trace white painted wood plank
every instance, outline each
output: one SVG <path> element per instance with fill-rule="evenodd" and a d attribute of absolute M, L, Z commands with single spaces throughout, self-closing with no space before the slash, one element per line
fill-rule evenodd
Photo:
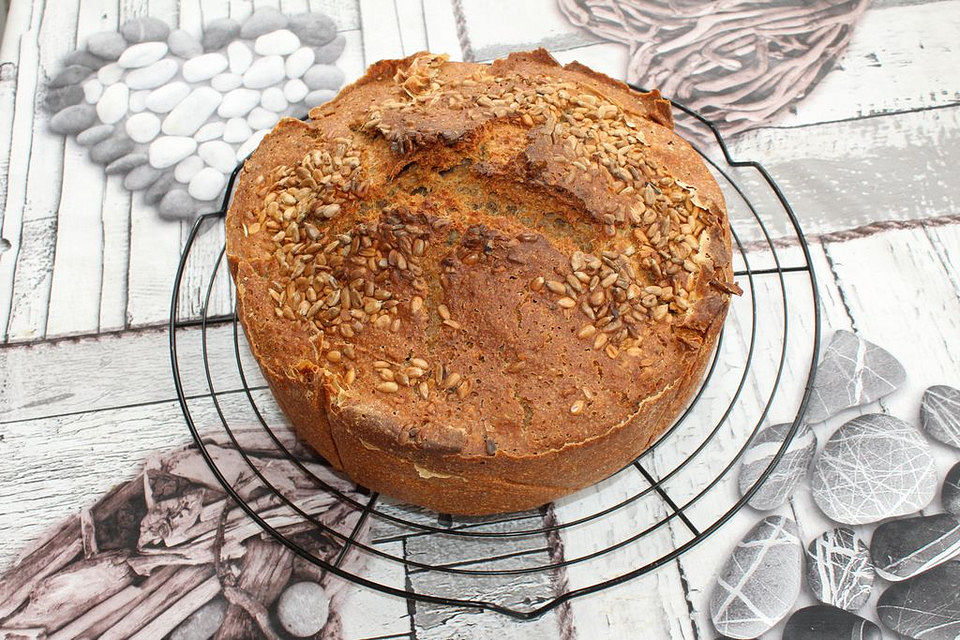
<path fill-rule="evenodd" d="M 954 104 L 960 101 L 960 76 L 955 72 L 960 66 L 960 48 L 956 47 L 956 35 L 960 29 L 960 0 L 947 0 L 866 10 L 856 26 L 847 50 L 835 67 L 808 96 L 796 104 L 796 113 L 786 114 L 777 122 L 788 126 Z"/>
<path fill-rule="evenodd" d="M 385 2 L 381 0 L 359 0 L 364 52 L 365 59 L 371 63 L 383 59 L 403 57 L 403 49 L 398 25 L 397 8 L 393 2 Z"/>
<path fill-rule="evenodd" d="M 308 0 L 281 0 L 280 7 L 282 12 L 287 15 L 294 15 L 307 12 L 309 11 L 309 4 Z"/>
<path fill-rule="evenodd" d="M 0 267 L 8 291 L 6 317 L 0 317 L 5 323 L 7 339 L 26 340 L 42 337 L 45 330 L 56 234 L 40 219 L 54 217 L 59 206 L 63 163 L 63 138 L 47 131 L 49 116 L 35 97 L 40 78 L 50 78 L 59 68 L 59 59 L 73 47 L 76 32 L 77 4 L 72 2 L 63 6 L 61 11 L 43 11 L 43 6 L 38 7 L 29 30 L 22 38 L 18 78 L 16 111 L 14 115 L 17 135 L 11 151 L 11 167 L 18 175 L 10 180 L 3 235 L 12 245 L 11 251 L 7 252 Z M 18 238 L 14 249 L 14 226 L 23 225 L 22 231 L 26 231 L 28 222 L 32 222 L 31 229 L 44 234 Z M 27 158 L 20 157 L 19 145 L 23 145 Z"/>
<path fill-rule="evenodd" d="M 136 201 L 142 199 L 142 194 L 133 195 L 123 187 L 121 178 L 110 176 L 106 181 L 102 206 L 102 226 L 103 236 L 102 277 L 99 316 L 99 328 L 100 332 L 121 330 L 127 326 L 127 297 L 129 285 L 131 215 Z"/>
<path fill-rule="evenodd" d="M 452 61 L 464 61 L 464 53 L 458 36 L 452 1 L 442 0 L 423 0 L 423 10 L 426 32 L 426 42 L 428 50 L 437 53 L 444 53 L 449 55 Z"/>
<path fill-rule="evenodd" d="M 371 638 L 411 632 L 411 621 L 406 600 L 397 596 L 387 595 L 374 590 L 350 583 L 344 586 L 346 590 L 342 601 L 343 605 L 340 611 L 342 626 L 342 637 L 346 639 L 358 638 Z M 369 554 L 365 554 L 366 562 L 363 568 L 363 576 L 380 584 L 400 589 L 404 588 L 405 572 L 401 564 Z M 377 549 L 395 557 L 402 557 L 404 544 L 400 541 L 375 545 Z"/>
<path fill-rule="evenodd" d="M 400 38 L 402 43 L 403 55 L 407 56 L 427 49 L 422 0 L 394 0 Z"/>
<path fill-rule="evenodd" d="M 113 261 L 124 254 L 123 249 L 112 242 L 105 250 L 107 236 L 113 241 L 115 235 L 105 205 L 106 182 L 120 182 L 119 178 L 105 178 L 102 167 L 90 161 L 86 149 L 77 144 L 73 136 L 65 138 L 62 194 L 57 226 L 56 247 L 45 336 L 52 337 L 97 331 L 100 327 L 105 259 Z M 90 34 L 117 26 L 117 13 L 108 6 L 88 0 L 79 0 L 75 46 L 82 47 Z M 126 226 L 122 243 L 126 244 Z M 112 286 L 109 293 L 114 293 L 117 288 Z"/>
<path fill-rule="evenodd" d="M 779 183 L 803 223 L 807 234 L 822 233 L 859 226 L 880 220 L 903 220 L 955 214 L 960 210 L 960 199 L 950 177 L 960 159 L 960 106 L 793 128 L 771 128 L 743 133 L 731 141 L 731 154 L 738 159 L 755 160 L 763 164 Z"/>
<path fill-rule="evenodd" d="M 597 71 L 618 79 L 623 79 L 623 72 L 628 62 L 628 51 L 626 47 L 613 43 L 599 43 L 573 49 L 555 50 L 551 52 L 560 64 L 566 64 L 573 61 L 579 62 Z"/>

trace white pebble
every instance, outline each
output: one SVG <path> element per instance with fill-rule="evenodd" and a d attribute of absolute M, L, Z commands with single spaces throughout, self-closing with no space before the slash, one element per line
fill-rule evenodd
<path fill-rule="evenodd" d="M 230 72 L 239 75 L 244 73 L 249 67 L 253 61 L 253 55 L 249 47 L 244 43 L 240 41 L 233 41 L 228 46 L 226 50 L 229 63 Z"/>
<path fill-rule="evenodd" d="M 189 184 L 188 189 L 189 195 L 200 201 L 207 201 L 215 199 L 222 194 L 225 184 L 226 179 L 223 173 L 211 167 L 206 167 L 194 175 Z"/>
<path fill-rule="evenodd" d="M 167 115 L 163 122 L 162 130 L 166 135 L 181 136 L 192 135 L 201 127 L 214 112 L 221 102 L 222 97 L 220 93 L 209 87 L 202 86 L 195 89 Z"/>
<path fill-rule="evenodd" d="M 172 166 L 196 151 L 197 143 L 192 137 L 162 136 L 153 141 L 150 145 L 148 154 L 151 166 L 160 169 Z"/>
<path fill-rule="evenodd" d="M 169 58 L 165 58 L 145 67 L 129 71 L 123 81 L 132 89 L 152 89 L 160 86 L 166 83 L 175 76 L 179 69 L 179 65 L 177 61 Z"/>
<path fill-rule="evenodd" d="M 97 78 L 103 85 L 107 86 L 118 82 L 122 77 L 125 69 L 116 63 L 110 63 L 100 68 L 97 73 Z"/>
<path fill-rule="evenodd" d="M 279 120 L 279 115 L 273 112 L 260 107 L 256 107 L 250 112 L 247 118 L 247 123 L 254 129 L 265 129 L 272 128 Z"/>
<path fill-rule="evenodd" d="M 309 108 L 315 107 L 328 101 L 335 97 L 336 93 L 335 91 L 324 89 L 320 89 L 309 93 L 304 99 L 304 104 Z"/>
<path fill-rule="evenodd" d="M 174 170 L 174 177 L 179 183 L 188 184 L 196 174 L 204 168 L 205 164 L 201 157 L 195 155 L 191 155 L 178 163 Z"/>
<path fill-rule="evenodd" d="M 246 141 L 253 133 L 245 119 L 237 117 L 229 119 L 225 125 L 222 137 L 225 142 L 232 143 L 241 143 Z"/>
<path fill-rule="evenodd" d="M 208 53 L 191 59 L 183 63 L 182 72 L 183 79 L 188 82 L 194 83 L 209 79 L 225 70 L 228 64 L 227 58 L 222 53 Z"/>
<path fill-rule="evenodd" d="M 235 150 L 231 145 L 219 140 L 202 143 L 198 148 L 198 156 L 203 159 L 206 164 L 216 169 L 225 173 L 231 172 L 236 167 Z"/>
<path fill-rule="evenodd" d="M 222 73 L 213 77 L 210 82 L 211 86 L 218 91 L 225 93 L 241 86 L 242 84 L 242 77 L 233 73 Z"/>
<path fill-rule="evenodd" d="M 309 88 L 299 78 L 295 78 L 288 81 L 284 86 L 283 92 L 286 100 L 290 103 L 297 103 L 304 99 L 309 92 Z"/>
<path fill-rule="evenodd" d="M 125 84 L 117 83 L 109 86 L 104 91 L 96 106 L 96 111 L 99 118 L 104 124 L 114 124 L 123 118 L 126 114 L 128 110 L 129 90 Z"/>
<path fill-rule="evenodd" d="M 253 89 L 262 89 L 278 83 L 285 77 L 284 61 L 282 57 L 277 55 L 257 59 L 243 75 L 243 80 L 244 86 Z"/>
<path fill-rule="evenodd" d="M 300 46 L 300 40 L 294 33 L 286 29 L 281 29 L 260 36 L 255 40 L 254 51 L 261 56 L 276 55 L 285 55 L 290 54 L 297 50 Z"/>
<path fill-rule="evenodd" d="M 222 137 L 225 127 L 225 122 L 217 120 L 204 125 L 197 131 L 194 137 L 198 142 L 203 142 L 217 139 Z"/>
<path fill-rule="evenodd" d="M 142 90 L 140 91 L 134 91 L 130 93 L 128 109 L 133 113 L 139 113 L 145 110 L 146 106 L 146 99 L 150 92 L 147 90 Z"/>
<path fill-rule="evenodd" d="M 170 111 L 185 98 L 190 92 L 190 88 L 186 83 L 177 81 L 158 88 L 152 91 L 147 98 L 146 103 L 147 108 L 156 113 L 166 113 Z"/>
<path fill-rule="evenodd" d="M 168 45 L 164 42 L 156 42 L 154 41 L 135 44 L 127 48 L 120 57 L 117 62 L 118 66 L 129 69 L 145 67 L 154 63 L 161 59 L 168 52 Z"/>
<path fill-rule="evenodd" d="M 127 133 L 132 140 L 139 143 L 146 143 L 151 141 L 159 134 L 161 125 L 160 120 L 153 113 L 138 113 L 126 119 L 125 128 Z"/>
<path fill-rule="evenodd" d="M 236 157 L 238 161 L 244 160 L 260 143 L 263 139 L 270 131 L 269 129 L 263 129 L 254 133 L 247 139 L 245 143 L 241 145 L 237 151 Z"/>
<path fill-rule="evenodd" d="M 293 79 L 299 78 L 314 64 L 315 56 L 313 49 L 308 47 L 303 47 L 292 53 L 286 58 L 285 67 L 286 77 Z"/>
<path fill-rule="evenodd" d="M 227 93 L 224 97 L 218 109 L 218 115 L 224 118 L 230 118 L 244 116 L 260 103 L 260 92 L 254 90 L 243 88 L 239 88 Z"/>
<path fill-rule="evenodd" d="M 264 90 L 262 94 L 260 103 L 263 108 L 274 112 L 279 113 L 286 109 L 288 104 L 283 92 L 279 87 L 271 87 Z"/>
<path fill-rule="evenodd" d="M 96 78 L 91 78 L 83 83 L 82 88 L 84 95 L 85 101 L 90 104 L 95 104 L 101 97 L 104 91 L 104 85 Z"/>

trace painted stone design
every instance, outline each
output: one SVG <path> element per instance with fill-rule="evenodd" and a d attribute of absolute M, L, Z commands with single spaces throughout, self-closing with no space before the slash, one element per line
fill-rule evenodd
<path fill-rule="evenodd" d="M 882 524 L 874 531 L 870 546 L 871 557 L 878 575 L 887 580 L 898 581 L 910 578 L 960 555 L 960 520 L 948 514 L 937 514 L 890 521 Z"/>
<path fill-rule="evenodd" d="M 927 640 L 956 640 L 960 635 L 960 600 L 957 596 L 960 591 L 960 561 L 951 561 L 909 580 L 893 584 L 880 597 L 877 604 L 877 614 L 883 625 L 906 637 Z"/>
<path fill-rule="evenodd" d="M 873 402 L 887 395 L 902 385 L 906 378 L 906 373 L 899 361 L 886 351 L 878 346 L 862 339 L 848 331 L 838 330 L 834 334 L 818 366 L 814 385 L 805 417 L 809 423 L 818 423 L 846 409 Z"/>
<path fill-rule="evenodd" d="M 920 411 L 920 423 L 922 428 L 931 438 L 960 450 L 960 389 L 944 385 L 937 385 L 928 388 L 922 397 Z"/>
<path fill-rule="evenodd" d="M 824 533 L 810 542 L 806 550 L 806 575 L 808 587 L 819 601 L 847 611 L 857 611 L 866 603 L 870 596 L 875 577 L 875 573 L 867 545 L 853 530 L 846 528 L 837 528 Z"/>
<path fill-rule="evenodd" d="M 743 639 L 755 638 L 766 632 L 789 613 L 800 592 L 802 554 L 796 522 L 781 516 L 769 516 L 758 523 L 745 535 L 721 570 L 710 601 L 710 615 L 716 630 L 727 637 Z"/>
<path fill-rule="evenodd" d="M 815 453 L 817 444 L 816 436 L 807 424 L 801 424 L 786 451 L 770 474 L 748 502 L 751 507 L 760 510 L 770 510 L 782 505 L 804 478 Z M 738 479 L 738 487 L 741 496 L 745 495 L 767 468 L 781 447 L 792 425 L 787 423 L 768 426 L 760 431 L 743 456 Z"/>
<path fill-rule="evenodd" d="M 330 17 L 316 12 L 290 17 L 270 8 L 258 9 L 242 23 L 227 19 L 211 21 L 200 38 L 182 30 L 172 30 L 161 20 L 147 17 L 126 21 L 117 32 L 100 32 L 89 37 L 84 47 L 64 57 L 63 68 L 48 82 L 43 104 L 52 115 L 48 126 L 53 133 L 75 136 L 94 162 L 103 165 L 107 174 L 124 176 L 124 187 L 147 194 L 153 185 L 162 185 L 157 198 L 145 197 L 148 204 L 155 204 L 163 218 L 187 218 L 217 208 L 230 172 L 243 160 L 282 117 L 299 117 L 336 95 L 346 77 L 334 63 L 346 46 Z M 218 142 L 203 148 L 201 143 Z"/>
<path fill-rule="evenodd" d="M 901 420 L 885 414 L 866 414 L 843 424 L 831 437 L 814 463 L 812 491 L 815 502 L 828 517 L 843 524 L 865 524 L 887 518 L 911 514 L 925 507 L 934 497 L 937 481 L 934 461 L 929 445 L 916 429 Z"/>

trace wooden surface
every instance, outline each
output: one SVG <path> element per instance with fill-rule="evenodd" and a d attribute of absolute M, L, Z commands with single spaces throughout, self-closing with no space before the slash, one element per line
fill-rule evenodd
<path fill-rule="evenodd" d="M 0 568 L 49 526 L 134 473 L 148 453 L 185 442 L 189 437 L 173 390 L 165 331 L 173 274 L 190 225 L 160 221 L 153 211 L 90 163 L 76 143 L 48 133 L 36 89 L 58 70 L 58 61 L 89 33 L 115 27 L 130 17 L 149 13 L 194 32 L 218 16 L 246 17 L 255 3 L 243 0 L 141 0 L 13 0 L 0 53 L 0 204 L 3 243 L 0 271 Z M 931 384 L 960 384 L 960 210 L 955 170 L 960 158 L 960 1 L 877 0 L 857 25 L 848 53 L 793 113 L 729 140 L 734 156 L 761 161 L 780 182 L 810 238 L 827 338 L 832 329 L 850 329 L 892 351 L 909 371 L 907 387 L 880 403 L 878 408 L 915 423 L 921 391 Z M 416 605 L 358 587 L 346 603 L 344 637 L 622 637 L 687 639 L 715 637 L 705 610 L 715 572 L 739 537 L 761 516 L 746 508 L 706 542 L 652 573 L 612 589 L 576 600 L 532 623 L 516 623 L 500 615 Z M 352 79 L 371 61 L 427 49 L 484 60 L 515 50 L 544 44 L 562 61 L 580 60 L 615 77 L 623 76 L 628 52 L 569 26 L 549 0 L 350 0 L 284 0 L 267 2 L 292 14 L 309 8 L 331 12 L 349 43 L 340 64 Z M 569 588 L 583 587 L 674 547 L 688 535 L 675 518 L 668 527 L 601 563 L 574 564 L 564 575 Z M 649 502 L 623 512 L 600 528 L 576 527 L 560 536 L 566 558 L 575 557 L 664 516 L 662 503 Z M 635 490 L 639 480 L 618 478 L 555 507 L 561 521 L 595 509 L 598 503 Z M 187 272 L 183 310 L 195 314 L 220 238 L 215 231 L 202 237 L 196 270 Z M 466 586 L 428 584 L 393 561 L 377 560 L 367 565 L 368 576 L 386 584 L 461 591 Z M 803 488 L 782 511 L 797 518 L 805 542 L 830 526 Z M 429 558 L 432 543 L 420 537 L 383 531 L 377 544 L 388 556 Z M 713 475 L 739 443 L 736 424 L 688 472 Z M 780 337 L 764 336 L 747 393 L 759 394 L 773 355 L 762 352 Z M 222 334 L 210 359 L 222 380 L 229 380 L 236 366 Z M 794 351 L 782 384 L 794 394 L 805 370 Z M 557 540 L 546 540 L 520 555 L 540 564 L 556 552 Z M 810 342 L 812 322 L 790 324 L 792 350 Z M 649 464 L 654 475 L 670 471 L 678 462 L 659 450 Z M 821 443 L 852 411 L 815 428 Z M 684 497 L 694 486 L 680 473 L 668 488 Z M 229 309 L 231 291 L 226 285 L 215 290 L 216 309 Z M 743 348 L 744 335 L 733 329 L 725 337 L 731 354 Z M 184 330 L 183 349 L 199 349 L 197 330 Z M 934 444 L 942 472 L 956 456 Z M 188 378 L 188 393 L 203 394 L 202 379 Z M 747 325 L 744 308 L 735 309 L 732 328 Z M 524 582 L 516 588 L 539 594 L 545 585 Z M 212 405 L 199 403 L 200 416 L 212 417 Z M 693 515 L 709 523 L 713 514 L 702 508 Z M 771 294 L 769 283 L 757 283 L 758 296 Z M 754 268 L 770 257 L 754 252 Z M 778 313 L 768 304 L 760 313 Z M 733 491 L 728 481 L 718 491 Z"/>

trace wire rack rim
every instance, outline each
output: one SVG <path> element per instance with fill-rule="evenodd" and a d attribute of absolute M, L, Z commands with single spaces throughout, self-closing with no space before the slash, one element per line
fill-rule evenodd
<path fill-rule="evenodd" d="M 772 190 L 787 216 L 798 239 L 806 265 L 795 267 L 782 267 L 776 249 L 762 220 L 752 204 L 734 181 L 724 174 L 725 178 L 735 188 L 756 218 L 774 258 L 776 269 L 751 271 L 742 244 L 737 240 L 747 268 L 737 274 L 746 275 L 750 281 L 753 309 L 757 309 L 752 276 L 762 273 L 777 273 L 785 303 L 784 272 L 806 271 L 810 282 L 814 320 L 812 354 L 809 372 L 797 413 L 782 445 L 756 483 L 728 510 L 703 531 L 698 531 L 690 525 L 694 537 L 650 563 L 601 582 L 562 593 L 543 604 L 527 610 L 516 609 L 483 600 L 453 598 L 412 591 L 378 583 L 343 569 L 338 565 L 351 545 L 360 546 L 353 538 L 359 526 L 372 512 L 379 495 L 373 494 L 364 506 L 351 499 L 353 505 L 362 508 L 361 519 L 345 542 L 335 562 L 331 563 L 320 559 L 287 538 L 259 516 L 236 492 L 220 471 L 206 447 L 206 443 L 193 419 L 180 375 L 176 338 L 177 328 L 200 325 L 203 329 L 204 361 L 211 392 L 213 385 L 206 356 L 206 328 L 209 322 L 233 322 L 234 339 L 239 349 L 236 313 L 209 319 L 206 314 L 215 273 L 208 288 L 201 321 L 189 323 L 178 321 L 180 287 L 189 252 L 203 224 L 212 217 L 223 217 L 229 204 L 236 178 L 244 163 L 239 164 L 230 175 L 220 210 L 200 215 L 192 227 L 176 274 L 171 302 L 171 312 L 169 324 L 171 361 L 176 391 L 185 420 L 203 458 L 223 488 L 253 520 L 279 542 L 299 556 L 342 578 L 385 593 L 429 603 L 492 610 L 517 619 L 535 618 L 569 600 L 625 582 L 670 562 L 701 542 L 722 526 L 750 500 L 785 453 L 802 420 L 803 413 L 809 401 L 816 373 L 816 362 L 820 344 L 819 300 L 810 251 L 795 213 L 777 184 L 761 164 L 751 161 L 734 160 L 716 127 L 700 115 L 681 104 L 671 101 L 673 106 L 703 124 L 714 136 L 726 162 L 733 167 L 748 167 L 756 170 Z M 675 505 L 672 513 L 650 528 L 655 528 L 677 516 L 684 518 L 683 511 L 718 483 L 749 445 L 773 401 L 784 366 L 788 314 L 784 309 L 784 338 L 776 381 L 760 420 L 737 455 L 707 488 L 680 508 Z M 264 480 L 235 439 L 224 416 L 219 414 L 234 444 L 242 453 L 249 466 Z M 657 490 L 669 475 L 653 482 L 648 479 L 649 486 L 644 493 Z M 691 456 L 671 473 L 676 471 L 699 452 L 711 438 L 712 433 Z M 450 534 L 452 530 L 430 527 L 428 533 L 436 532 Z M 451 566 L 428 566 L 427 570 L 451 570 Z M 707 155 L 699 153 L 719 171 L 724 173 Z M 752 334 L 756 332 L 756 313 L 752 317 Z M 249 397 L 251 390 L 244 377 L 244 389 Z M 406 566 L 416 566 L 408 560 L 398 560 Z M 716 429 L 723 423 L 730 411 L 730 406 Z M 211 393 L 218 411 L 217 393 Z M 269 426 L 264 423 L 269 433 L 279 443 Z M 539 528 L 528 533 L 541 533 L 547 529 Z M 634 464 L 646 476 L 637 459 Z M 743 381 L 730 405 L 735 403 Z M 549 570 L 556 567 L 541 567 L 537 571 Z M 660 440 L 664 439 L 677 425 L 673 426 Z M 711 369 L 717 364 L 715 352 Z M 488 521 L 473 526 L 488 526 Z M 684 415 L 693 407 L 694 399 Z M 401 520 L 406 527 L 413 524 Z M 221 250 L 218 265 L 224 256 Z M 555 566 L 567 566 L 568 561 Z M 504 537 L 492 533 L 491 537 Z"/>

